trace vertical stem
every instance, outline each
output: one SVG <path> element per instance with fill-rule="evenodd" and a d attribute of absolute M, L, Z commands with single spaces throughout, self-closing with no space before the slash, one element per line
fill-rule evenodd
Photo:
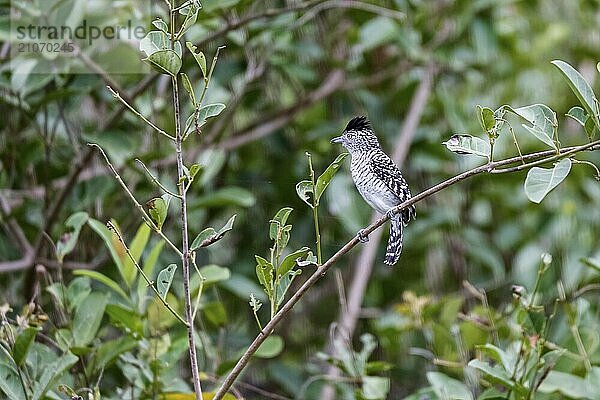
<path fill-rule="evenodd" d="M 179 104 L 179 97 L 177 76 L 172 76 L 174 111 L 175 111 L 176 157 L 178 180 L 178 192 L 180 196 L 182 229 L 182 252 L 181 256 L 182 264 L 185 307 L 185 318 L 187 322 L 188 340 L 190 363 L 191 368 L 196 400 L 203 400 L 198 369 L 194 331 L 194 321 L 192 309 L 190 290 L 190 256 L 188 232 L 186 189 L 184 175 L 184 168 L 182 150 L 182 137 Z"/>
<path fill-rule="evenodd" d="M 310 174 L 310 178 L 312 183 L 313 193 L 313 207 L 312 207 L 314 223 L 315 231 L 316 244 L 317 258 L 318 265 L 322 265 L 321 241 L 319 225 L 318 216 L 318 202 L 316 198 L 315 187 L 316 183 L 314 170 L 312 164 L 312 159 L 310 153 L 306 153 L 308 159 Z"/>
<path fill-rule="evenodd" d="M 316 239 L 316 243 L 317 259 L 318 265 L 322 264 L 321 242 L 318 215 L 318 207 L 319 206 L 315 205 L 312 210 L 313 210 L 313 215 L 315 230 Z"/>
<path fill-rule="evenodd" d="M 181 254 L 183 277 L 185 311 L 184 315 L 187 322 L 188 343 L 190 364 L 196 400 L 203 400 L 198 368 L 196 350 L 194 330 L 194 314 L 192 310 L 190 287 L 190 261 L 191 255 L 189 247 L 186 191 L 187 193 L 186 179 L 184 179 L 184 167 L 182 149 L 183 136 L 181 128 L 180 110 L 180 106 L 177 75 L 172 76 L 175 133 L 176 159 L 178 180 L 177 186 L 180 199 L 181 208 L 180 206 L 182 225 L 182 250 Z M 170 18 L 171 48 L 175 49 L 175 27 L 176 21 L 175 0 L 170 3 Z"/>

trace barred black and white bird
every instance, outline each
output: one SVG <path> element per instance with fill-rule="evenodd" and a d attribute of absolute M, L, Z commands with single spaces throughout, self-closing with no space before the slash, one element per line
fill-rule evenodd
<path fill-rule="evenodd" d="M 361 116 L 352 119 L 347 125 L 342 135 L 331 140 L 332 143 L 340 143 L 348 150 L 351 156 L 351 174 L 354 182 L 359 192 L 367 203 L 375 210 L 390 217 L 391 225 L 384 263 L 388 265 L 396 265 L 402 251 L 403 229 L 410 220 L 416 218 L 416 211 L 413 205 L 396 214 L 392 213 L 391 209 L 409 199 L 411 195 L 407 183 L 396 164 L 382 150 L 367 117 Z M 357 234 L 361 243 L 369 240 L 362 230 Z"/>

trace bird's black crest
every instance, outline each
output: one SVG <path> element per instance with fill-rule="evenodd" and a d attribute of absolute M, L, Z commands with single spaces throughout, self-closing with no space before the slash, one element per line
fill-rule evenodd
<path fill-rule="evenodd" d="M 360 116 L 354 118 L 350 120 L 345 129 L 346 131 L 355 130 L 359 131 L 360 130 L 372 130 L 371 125 L 369 121 L 366 116 Z"/>

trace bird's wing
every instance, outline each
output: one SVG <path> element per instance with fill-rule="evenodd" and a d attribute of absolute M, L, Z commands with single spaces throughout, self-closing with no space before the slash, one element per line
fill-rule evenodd
<path fill-rule="evenodd" d="M 411 196 L 407 182 L 402 175 L 400 170 L 392 160 L 384 152 L 376 152 L 371 159 L 371 167 L 372 171 L 390 190 L 398 199 L 400 203 L 408 200 Z M 411 218 L 416 219 L 416 211 L 414 205 L 413 205 L 402 211 L 402 219 L 405 224 L 408 223 Z"/>

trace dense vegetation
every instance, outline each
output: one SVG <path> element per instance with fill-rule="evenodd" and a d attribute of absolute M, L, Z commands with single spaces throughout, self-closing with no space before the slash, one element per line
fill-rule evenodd
<path fill-rule="evenodd" d="M 2 2 L 0 63 L 0 398 L 17 399 L 302 399 L 600 399 L 600 174 L 598 82 L 598 3 L 593 1 L 434 0 L 340 1 L 165 0 L 160 2 L 55 0 L 26 2 Z M 368 115 L 385 150 L 399 162 L 415 196 L 433 187 L 414 200 L 419 218 L 406 229 L 403 255 L 395 269 L 382 265 L 387 228 L 361 199 L 348 174 L 348 158 L 330 142 L 354 115 Z M 122 17 L 141 20 L 148 35 L 115 47 L 87 46 L 69 58 L 33 57 L 11 52 L 10 21 L 76 25 L 85 19 L 109 26 Z M 355 233 L 370 224 L 370 242 L 358 245 Z"/>

